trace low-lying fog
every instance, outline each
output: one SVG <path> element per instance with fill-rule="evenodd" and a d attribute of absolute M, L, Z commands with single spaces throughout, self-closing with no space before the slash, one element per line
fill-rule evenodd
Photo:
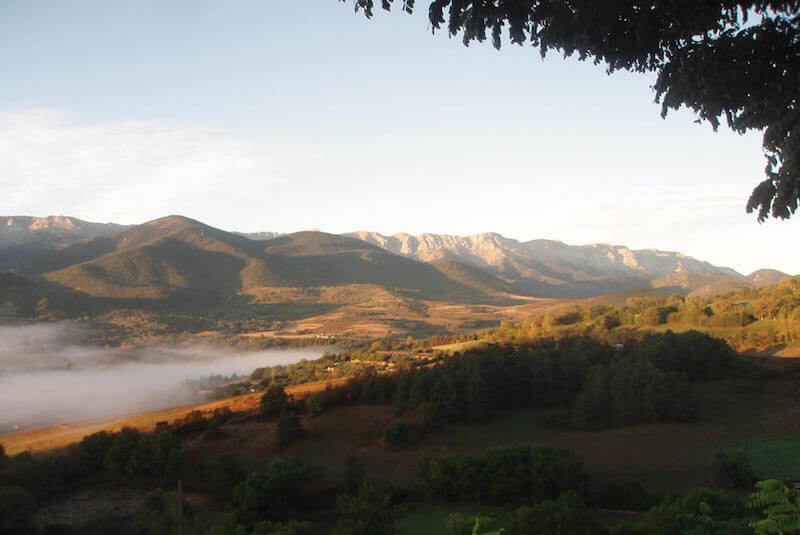
<path fill-rule="evenodd" d="M 183 405 L 201 401 L 197 387 L 189 383 L 217 375 L 248 375 L 257 367 L 287 364 L 319 358 L 326 348 L 279 349 L 254 352 L 243 352 L 204 346 L 184 348 L 149 347 L 130 350 L 97 348 L 80 344 L 81 330 L 71 325 L 52 324 L 0 328 L 0 433 L 90 419 L 111 417 Z"/>

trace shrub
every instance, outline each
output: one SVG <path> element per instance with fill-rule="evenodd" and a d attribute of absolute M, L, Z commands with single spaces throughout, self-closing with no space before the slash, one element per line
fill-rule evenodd
<path fill-rule="evenodd" d="M 341 514 L 338 534 L 343 535 L 395 535 L 399 533 L 396 516 L 391 507 L 391 498 L 388 492 L 377 489 L 368 483 L 363 483 L 357 495 L 342 495 L 337 498 L 337 505 Z"/>
<path fill-rule="evenodd" d="M 278 444 L 281 446 L 285 446 L 297 440 L 305 435 L 305 431 L 301 423 L 299 415 L 293 411 L 288 412 L 284 412 L 280 417 L 277 428 L 277 434 Z"/>
<path fill-rule="evenodd" d="M 384 434 L 385 443 L 396 445 L 404 444 L 408 442 L 410 433 L 410 426 L 402 421 L 397 419 L 389 423 L 386 428 Z"/>
<path fill-rule="evenodd" d="M 608 533 L 589 513 L 578 496 L 572 492 L 565 492 L 555 500 L 548 500 L 531 507 L 522 507 L 516 510 L 511 533 L 517 535 L 542 534 L 598 535 Z"/>
<path fill-rule="evenodd" d="M 326 398 L 324 394 L 319 392 L 313 394 L 306 399 L 305 404 L 308 414 L 312 416 L 316 416 L 322 413 L 325 407 Z"/>
<path fill-rule="evenodd" d="M 715 485 L 732 488 L 747 488 L 751 487 L 757 478 L 750 466 L 748 456 L 744 453 L 739 451 L 729 452 L 720 451 L 714 454 L 709 467 L 712 483 Z"/>

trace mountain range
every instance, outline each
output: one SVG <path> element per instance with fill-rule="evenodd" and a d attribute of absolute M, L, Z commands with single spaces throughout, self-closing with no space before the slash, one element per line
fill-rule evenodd
<path fill-rule="evenodd" d="M 775 283 L 789 275 L 773 270 L 760 270 L 745 277 L 732 269 L 713 265 L 676 252 L 667 252 L 654 249 L 632 250 L 625 246 L 602 244 L 575 246 L 558 241 L 540 239 L 522 242 L 493 233 L 464 236 L 425 234 L 414 236 L 402 233 L 390 236 L 364 231 L 348 235 L 404 256 L 427 262 L 445 259 L 470 265 L 511 283 L 517 293 L 542 297 L 568 297 L 581 298 L 640 288 L 661 288 L 665 291 L 686 294 L 693 292 L 704 294 L 721 292 L 746 286 L 760 286 Z"/>
<path fill-rule="evenodd" d="M 655 288 L 672 293 L 708 295 L 741 287 L 770 285 L 789 275 L 772 270 L 760 270 L 745 277 L 730 268 L 721 267 L 677 253 L 654 250 L 632 250 L 623 246 L 600 244 L 574 246 L 551 240 L 517 241 L 494 233 L 460 236 L 430 234 L 386 236 L 369 231 L 340 235 L 311 231 L 280 235 L 268 232 L 245 234 L 227 232 L 185 217 L 170 216 L 136 226 L 93 223 L 62 216 L 39 217 L 0 217 L 0 270 L 18 272 L 49 289 L 93 298 L 155 301 L 169 299 L 190 303 L 228 302 L 261 293 L 264 288 L 304 288 L 372 285 L 420 299 L 482 303 L 538 297 L 583 298 L 636 289 Z"/>

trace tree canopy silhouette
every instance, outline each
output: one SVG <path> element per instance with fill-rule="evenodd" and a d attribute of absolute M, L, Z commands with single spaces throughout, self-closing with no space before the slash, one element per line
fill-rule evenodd
<path fill-rule="evenodd" d="M 755 187 L 746 205 L 747 213 L 756 211 L 760 222 L 772 217 L 786 219 L 796 212 L 800 195 L 800 4 L 797 0 L 672 0 L 668 2 L 651 0 L 433 0 L 427 9 L 433 31 L 445 29 L 452 36 L 461 35 L 464 44 L 491 39 L 495 48 L 500 48 L 504 38 L 514 44 L 529 44 L 538 48 L 543 56 L 552 51 L 605 65 L 609 73 L 619 70 L 656 73 L 657 78 L 653 88 L 663 116 L 684 105 L 696 112 L 699 122 L 706 121 L 716 130 L 723 121 L 732 129 L 741 134 L 751 130 L 763 131 L 763 148 L 766 158 L 765 179 Z M 372 17 L 375 0 L 354 0 L 356 10 Z M 411 14 L 416 6 L 414 0 L 399 0 L 402 10 Z M 395 0 L 380 0 L 381 8 L 391 10 Z"/>

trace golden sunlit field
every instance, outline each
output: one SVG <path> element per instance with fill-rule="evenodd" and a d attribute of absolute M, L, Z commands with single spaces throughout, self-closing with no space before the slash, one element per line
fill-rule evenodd
<path fill-rule="evenodd" d="M 115 433 L 124 427 L 133 427 L 142 432 L 152 432 L 159 422 L 173 423 L 198 410 L 205 416 L 213 415 L 214 411 L 220 409 L 229 409 L 233 414 L 257 411 L 262 393 L 255 393 L 202 404 L 179 407 L 117 418 L 110 420 L 78 422 L 0 436 L 0 443 L 10 455 L 25 451 L 36 452 L 46 451 L 64 447 L 78 442 L 85 436 L 103 430 Z M 347 378 L 339 378 L 326 381 L 315 382 L 286 388 L 287 393 L 297 399 L 303 399 L 311 394 L 325 390 L 329 385 L 334 387 L 345 383 Z"/>

